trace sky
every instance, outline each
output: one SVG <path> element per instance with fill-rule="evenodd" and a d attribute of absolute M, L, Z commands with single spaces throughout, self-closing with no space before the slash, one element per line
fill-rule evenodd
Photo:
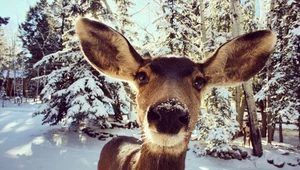
<path fill-rule="evenodd" d="M 26 13 L 29 9 L 29 7 L 34 5 L 37 0 L 0 0 L 0 5 L 1 3 L 0 10 L 0 16 L 3 17 L 10 17 L 10 24 L 13 25 L 17 25 L 23 21 L 25 20 L 26 14 Z M 135 7 L 136 11 L 139 11 L 141 9 L 145 9 L 142 11 L 147 11 L 143 13 L 145 13 L 149 12 L 149 8 L 152 8 L 152 6 L 146 6 L 148 0 L 147 0 L 143 2 L 138 2 L 138 0 L 137 1 L 137 3 L 135 3 Z M 138 13 L 141 14 L 141 12 Z M 148 7 L 148 11 L 147 9 Z"/>
<path fill-rule="evenodd" d="M 18 34 L 18 25 L 22 23 L 25 19 L 26 18 L 26 14 L 29 10 L 30 6 L 34 6 L 35 4 L 38 0 L 0 0 L 0 16 L 3 17 L 10 17 L 9 22 L 9 24 L 4 27 L 7 36 L 11 37 L 15 37 L 16 36 L 13 36 Z M 131 10 L 130 9 L 130 14 L 134 14 L 131 18 L 132 21 L 136 23 L 139 27 L 144 28 L 150 29 L 152 32 L 155 28 L 155 27 L 153 23 L 155 12 L 152 10 L 156 8 L 152 4 L 148 2 L 152 0 L 132 0 L 135 4 Z M 113 2 L 112 0 L 108 0 L 108 2 L 113 11 L 115 7 Z M 51 2 L 53 0 L 48 0 L 48 2 L 50 1 Z"/>
<path fill-rule="evenodd" d="M 10 17 L 10 21 L 9 25 L 12 27 L 15 27 L 20 23 L 25 20 L 26 14 L 26 13 L 29 9 L 29 7 L 35 4 L 36 0 L 0 0 L 0 5 L 1 3 L 0 10 L 0 16 L 3 17 Z"/>

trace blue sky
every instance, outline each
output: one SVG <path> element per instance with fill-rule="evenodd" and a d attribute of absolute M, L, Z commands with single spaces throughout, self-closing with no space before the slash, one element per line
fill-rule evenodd
<path fill-rule="evenodd" d="M 37 0 L 0 0 L 0 5 L 1 3 L 0 10 L 0 16 L 5 17 L 10 17 L 10 24 L 13 25 L 17 25 L 23 21 L 24 21 L 26 14 L 26 13 L 29 9 L 29 6 L 33 6 L 36 1 Z"/>

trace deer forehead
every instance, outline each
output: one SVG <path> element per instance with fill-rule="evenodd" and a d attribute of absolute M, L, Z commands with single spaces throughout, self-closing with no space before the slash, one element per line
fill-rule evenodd
<path fill-rule="evenodd" d="M 137 100 L 141 108 L 146 109 L 151 105 L 171 100 L 177 100 L 181 102 L 187 106 L 187 108 L 197 105 L 196 103 L 200 103 L 200 94 L 202 93 L 194 89 L 192 85 L 193 80 L 197 77 L 204 77 L 203 73 L 199 69 L 199 65 L 187 58 L 177 58 L 173 57 L 171 58 L 157 58 L 147 62 L 140 68 L 138 72 L 145 72 L 149 77 L 149 82 L 146 84 L 141 86 L 137 85 L 138 89 L 138 93 Z"/>
<path fill-rule="evenodd" d="M 160 76 L 161 78 L 166 77 L 175 77 L 180 78 L 184 77 L 189 76 L 195 71 L 196 65 L 196 64 L 187 58 L 177 58 L 174 57 L 170 58 L 158 58 L 153 60 L 149 65 L 150 68 L 152 72 Z"/>
<path fill-rule="evenodd" d="M 181 57 L 182 58 L 172 57 L 167 58 L 165 57 L 159 57 L 161 58 L 156 58 L 152 60 L 146 60 L 144 63 L 137 72 L 146 72 L 149 77 L 155 77 L 157 80 L 154 81 L 158 81 L 158 79 L 163 81 L 168 80 L 171 82 L 181 81 L 186 78 L 203 77 L 204 77 L 203 73 L 201 71 L 201 65 L 194 62 L 187 58 Z M 154 80 L 154 78 L 153 79 L 150 80 Z"/>

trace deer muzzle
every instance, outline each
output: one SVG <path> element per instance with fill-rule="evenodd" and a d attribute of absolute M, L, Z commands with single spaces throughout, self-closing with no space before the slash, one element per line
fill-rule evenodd
<path fill-rule="evenodd" d="M 178 134 L 183 127 L 185 131 L 188 129 L 190 118 L 188 110 L 186 106 L 177 100 L 172 99 L 174 100 L 168 100 L 164 102 L 154 105 L 150 107 L 147 114 L 147 118 L 149 125 L 154 125 L 158 133 L 168 134 L 172 134 L 173 135 Z"/>

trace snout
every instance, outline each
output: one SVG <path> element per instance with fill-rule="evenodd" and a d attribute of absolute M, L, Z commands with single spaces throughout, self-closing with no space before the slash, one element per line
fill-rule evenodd
<path fill-rule="evenodd" d="M 147 118 L 149 125 L 154 125 L 154 128 L 155 126 L 157 132 L 165 134 L 170 134 L 174 135 L 179 133 L 179 132 L 182 128 L 186 131 L 187 131 L 190 120 L 190 118 L 188 110 L 185 105 L 180 102 L 176 100 L 168 100 L 168 101 L 157 104 L 150 107 L 147 114 Z"/>

